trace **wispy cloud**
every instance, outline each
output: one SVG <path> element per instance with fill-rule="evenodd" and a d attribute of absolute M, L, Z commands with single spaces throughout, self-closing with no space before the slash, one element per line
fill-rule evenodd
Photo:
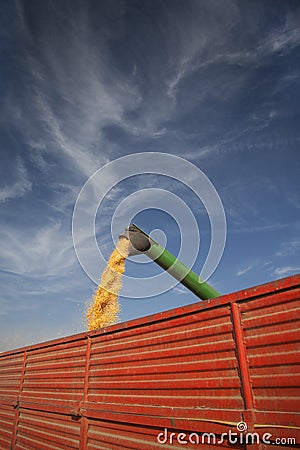
<path fill-rule="evenodd" d="M 287 275 L 291 275 L 295 273 L 300 272 L 300 266 L 282 266 L 284 267 L 279 267 L 274 270 L 275 275 L 280 276 Z"/>
<path fill-rule="evenodd" d="M 296 14 L 295 17 L 290 16 L 290 20 L 280 29 L 274 30 L 271 31 L 259 48 L 259 51 L 263 54 L 271 54 L 279 52 L 282 54 L 288 52 L 289 52 L 300 44 L 300 32 L 298 24 L 299 15 Z"/>
<path fill-rule="evenodd" d="M 268 232 L 275 232 L 279 230 L 286 229 L 290 227 L 289 223 L 275 223 L 267 225 L 247 225 L 245 221 L 241 226 L 235 227 L 232 228 L 232 232 L 237 233 L 247 233 Z"/>
<path fill-rule="evenodd" d="M 32 103 L 30 133 L 27 140 L 29 148 L 32 147 L 34 157 L 37 158 L 36 143 L 47 142 L 48 149 L 67 161 L 70 165 L 87 177 L 98 167 L 109 160 L 109 151 L 103 129 L 110 124 L 129 127 L 123 115 L 138 105 L 140 99 L 139 94 L 128 78 L 115 68 L 110 62 L 107 47 L 108 36 L 103 32 L 95 43 L 91 37 L 92 20 L 87 8 L 82 8 L 82 17 L 78 16 L 79 11 L 70 10 L 68 20 L 64 21 L 65 12 L 63 6 L 61 14 L 51 11 L 47 22 L 39 30 L 39 48 L 35 47 L 31 31 L 20 1 L 18 4 L 24 50 L 25 68 L 30 78 L 30 82 L 27 93 Z M 41 156 L 35 161 L 40 165 L 44 165 Z"/>
<path fill-rule="evenodd" d="M 69 230 L 63 227 L 61 221 L 33 230 L 19 228 L 14 228 L 2 225 L 0 233 L 2 243 L 0 260 L 1 262 L 1 269 L 23 275 L 39 277 L 46 277 L 59 275 L 63 272 L 70 270 L 77 262 L 73 248 L 72 241 Z"/>
<path fill-rule="evenodd" d="M 173 291 L 177 293 L 176 294 L 182 295 L 186 295 L 188 291 L 187 290 L 186 288 L 179 286 L 175 286 L 177 287 L 173 288 Z"/>
<path fill-rule="evenodd" d="M 300 240 L 298 239 L 293 239 L 293 240 L 282 243 L 280 247 L 280 250 L 276 252 L 276 256 L 293 256 L 300 252 Z"/>
<path fill-rule="evenodd" d="M 179 60 L 178 68 L 174 76 L 170 79 L 167 92 L 171 99 L 175 101 L 181 83 L 192 74 L 199 71 L 204 70 L 213 65 L 240 65 L 256 67 L 267 63 L 269 58 L 275 54 L 282 56 L 291 51 L 300 44 L 300 31 L 298 26 L 296 17 L 291 17 L 289 22 L 280 28 L 271 30 L 263 40 L 259 41 L 253 47 L 248 49 L 244 48 L 229 52 L 224 51 L 224 47 L 231 47 L 230 39 L 233 38 L 226 28 L 227 21 L 225 20 L 222 27 L 209 28 L 209 23 L 204 24 L 200 36 L 198 30 L 194 30 L 197 35 L 197 39 L 192 39 L 194 46 L 190 49 L 187 41 L 183 50 L 183 54 Z M 233 13 L 231 17 L 227 18 L 231 24 L 235 22 L 241 13 L 236 7 L 232 1 L 230 7 Z M 212 52 L 206 52 L 209 44 L 213 50 Z M 235 78 L 236 85 L 231 87 L 235 89 L 239 87 Z M 222 42 L 222 46 L 217 47 L 217 42 Z M 193 28 L 189 28 L 189 33 L 193 33 Z M 241 74 L 244 80 L 246 73 Z M 228 95 L 228 91 L 223 93 Z"/>
<path fill-rule="evenodd" d="M 237 276 L 241 276 L 252 270 L 254 266 L 254 264 L 247 264 L 249 265 L 245 265 L 240 268 L 236 273 Z"/>
<path fill-rule="evenodd" d="M 15 170 L 13 176 L 15 180 L 12 184 L 8 184 L 0 189 L 0 202 L 5 202 L 13 199 L 22 197 L 32 190 L 32 183 L 30 179 L 27 171 L 21 158 L 18 156 L 15 166 Z"/>
<path fill-rule="evenodd" d="M 296 192 L 288 192 L 287 195 L 287 199 L 290 204 L 294 207 L 298 209 L 300 209 L 300 201 L 299 197 Z"/>
<path fill-rule="evenodd" d="M 51 184 L 52 198 L 48 198 L 44 200 L 45 204 L 52 209 L 60 213 L 64 216 L 71 210 L 73 210 L 76 199 L 80 191 L 81 186 L 75 186 L 71 184 L 65 183 L 58 183 L 54 181 Z"/>
<path fill-rule="evenodd" d="M 55 12 L 51 9 L 47 23 L 39 28 L 39 48 L 35 47 L 32 31 L 27 21 L 23 3 L 18 1 L 18 15 L 24 50 L 25 68 L 30 78 L 28 91 L 33 107 L 30 112 L 34 117 L 26 124 L 31 128 L 27 144 L 32 147 L 32 158 L 39 167 L 44 167 L 42 153 L 35 150 L 36 143 L 47 141 L 48 150 L 65 160 L 64 164 L 86 176 L 90 175 L 96 167 L 106 162 L 123 149 L 107 138 L 107 127 L 117 127 L 140 141 L 143 137 L 159 139 L 173 132 L 170 122 L 179 115 L 176 100 L 185 85 L 192 84 L 183 104 L 184 113 L 198 105 L 210 95 L 214 98 L 235 96 L 248 79 L 247 65 L 253 69 L 253 63 L 263 64 L 269 54 L 281 54 L 299 44 L 299 32 L 292 18 L 282 28 L 270 31 L 263 40 L 259 33 L 250 49 L 238 44 L 233 31 L 244 13 L 235 1 L 229 1 L 223 6 L 212 1 L 204 8 L 195 2 L 189 2 L 186 8 L 169 8 L 163 11 L 162 21 L 165 27 L 158 27 L 161 47 L 158 53 L 156 67 L 148 66 L 149 61 L 143 57 L 143 67 L 139 58 L 128 54 L 128 60 L 132 62 L 131 71 L 124 71 L 118 63 L 114 64 L 111 53 L 111 31 L 104 27 L 96 30 L 91 11 L 85 4 L 73 9 L 63 7 Z M 233 136 L 225 136 L 221 143 L 216 139 L 214 143 L 194 152 L 189 149 L 192 157 L 207 158 L 216 153 L 231 151 L 241 130 L 236 130 Z M 223 68 L 239 65 L 246 66 L 233 77 L 222 76 L 222 83 L 205 73 L 206 69 L 216 64 Z M 121 37 L 125 23 L 125 8 L 121 7 L 115 14 L 116 28 L 114 32 L 114 40 Z M 193 72 L 200 76 L 196 86 L 188 81 Z M 143 71 L 147 72 L 147 86 L 140 82 Z M 253 123 L 253 128 L 262 127 L 262 120 Z M 255 29 L 248 32 L 256 37 Z M 268 113 L 266 124 L 271 120 Z"/>

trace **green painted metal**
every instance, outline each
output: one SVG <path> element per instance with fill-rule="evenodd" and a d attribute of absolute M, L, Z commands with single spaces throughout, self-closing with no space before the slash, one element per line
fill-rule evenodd
<path fill-rule="evenodd" d="M 217 297 L 221 295 L 220 293 L 203 280 L 194 272 L 179 260 L 171 253 L 154 240 L 138 227 L 136 225 L 132 224 L 135 228 L 145 235 L 149 240 L 151 244 L 150 248 L 146 251 L 144 253 L 156 263 L 191 291 L 198 297 L 202 299 L 208 299 Z"/>

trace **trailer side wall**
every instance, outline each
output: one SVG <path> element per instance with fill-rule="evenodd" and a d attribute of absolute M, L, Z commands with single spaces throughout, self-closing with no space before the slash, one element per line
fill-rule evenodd
<path fill-rule="evenodd" d="M 113 449 L 197 448 L 197 436 L 202 448 L 254 448 L 266 448 L 270 446 L 261 441 L 263 434 L 272 435 L 268 439 L 279 448 L 290 448 L 300 445 L 299 340 L 299 311 L 300 275 L 253 288 L 114 326 L 94 332 L 80 334 L 0 354 L 0 449 L 26 450 Z M 227 434 L 237 432 L 236 424 L 240 422 L 246 423 L 248 432 L 259 436 L 259 442 L 231 442 Z"/>

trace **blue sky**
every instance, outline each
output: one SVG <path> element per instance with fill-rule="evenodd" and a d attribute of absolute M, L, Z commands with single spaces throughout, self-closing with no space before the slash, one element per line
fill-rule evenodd
<path fill-rule="evenodd" d="M 1 351 L 79 332 L 85 330 L 84 312 L 95 286 L 82 269 L 76 257 L 72 239 L 72 213 L 76 199 L 83 185 L 95 171 L 116 158 L 140 152 L 162 152 L 183 157 L 197 166 L 213 183 L 223 203 L 227 221 L 227 240 L 223 257 L 209 282 L 223 294 L 300 272 L 299 250 L 300 246 L 299 148 L 300 140 L 300 6 L 298 1 L 165 0 L 139 1 L 59 1 L 3 0 L 0 33 L 0 149 L 1 155 L 0 212 L 0 333 Z M 204 207 L 187 187 L 167 177 L 151 174 L 141 174 L 114 185 L 101 204 L 96 217 L 97 242 L 107 258 L 114 247 L 110 232 L 111 219 L 118 205 L 131 194 L 146 189 L 157 188 L 174 193 L 191 209 L 201 232 L 201 247 L 194 268 L 199 274 L 210 245 L 210 223 Z M 121 298 L 123 321 L 197 301 L 196 297 L 180 285 L 170 291 L 152 298 L 139 299 Z M 162 229 L 167 237 L 167 248 L 178 253 L 180 233 L 173 217 L 154 208 L 141 211 L 135 222 L 148 232 L 156 228 Z M 153 264 L 127 263 L 126 272 L 141 278 L 161 270 Z M 190 230 L 181 229 L 181 234 L 188 235 Z M 139 203 L 139 195 L 130 198 Z"/>

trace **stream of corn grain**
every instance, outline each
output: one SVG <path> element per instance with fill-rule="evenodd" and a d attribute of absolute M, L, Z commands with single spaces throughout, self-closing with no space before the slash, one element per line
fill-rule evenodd
<path fill-rule="evenodd" d="M 128 255 L 129 247 L 129 240 L 124 238 L 120 238 L 108 261 L 107 265 L 102 275 L 100 283 L 92 299 L 92 303 L 88 309 L 86 316 L 87 325 L 89 331 L 94 330 L 111 325 L 119 321 L 120 304 L 118 298 L 119 293 L 122 286 L 122 278 L 125 268 L 125 261 Z"/>

